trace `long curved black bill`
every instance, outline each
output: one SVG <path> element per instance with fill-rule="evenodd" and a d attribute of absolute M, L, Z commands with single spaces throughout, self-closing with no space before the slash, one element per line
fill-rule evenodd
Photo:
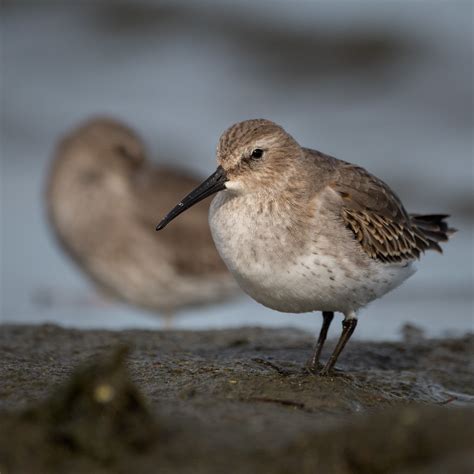
<path fill-rule="evenodd" d="M 200 201 L 213 194 L 224 189 L 227 178 L 223 169 L 220 165 L 215 172 L 202 183 L 179 202 L 161 221 L 156 228 L 157 231 L 162 230 L 170 222 L 180 214 Z"/>

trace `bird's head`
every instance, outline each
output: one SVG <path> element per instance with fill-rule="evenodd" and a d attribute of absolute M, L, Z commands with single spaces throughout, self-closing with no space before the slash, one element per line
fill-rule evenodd
<path fill-rule="evenodd" d="M 278 193 L 281 188 L 287 184 L 303 154 L 303 150 L 295 140 L 280 126 L 271 121 L 263 119 L 255 119 L 237 123 L 226 130 L 221 136 L 217 149 L 217 170 L 195 189 L 184 198 L 157 226 L 157 230 L 164 228 L 169 222 L 187 209 L 203 199 L 219 191 L 224 191 L 239 194 L 256 193 Z"/>
<path fill-rule="evenodd" d="M 109 182 L 118 182 L 128 179 L 138 169 L 142 166 L 145 160 L 145 151 L 143 143 L 135 132 L 125 125 L 116 120 L 108 118 L 95 118 L 86 122 L 74 130 L 63 139 L 56 150 L 55 171 L 61 174 L 64 181 L 69 181 L 77 186 L 91 186 L 98 185 L 103 186 Z"/>

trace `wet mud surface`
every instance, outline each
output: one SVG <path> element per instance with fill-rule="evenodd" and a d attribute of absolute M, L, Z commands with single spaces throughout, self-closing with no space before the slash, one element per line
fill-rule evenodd
<path fill-rule="evenodd" d="M 293 330 L 274 330 L 253 328 L 199 332 L 171 331 L 79 331 L 47 326 L 0 326 L 0 473 L 9 473 L 162 472 L 203 473 L 239 472 L 417 473 L 473 472 L 472 441 L 474 437 L 474 335 L 450 339 L 425 339 L 414 330 L 401 343 L 351 342 L 343 354 L 334 376 L 321 378 L 304 370 L 314 340 L 310 334 Z"/>

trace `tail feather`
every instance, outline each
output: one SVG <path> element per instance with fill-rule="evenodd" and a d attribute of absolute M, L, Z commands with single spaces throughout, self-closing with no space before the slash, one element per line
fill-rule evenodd
<path fill-rule="evenodd" d="M 443 214 L 432 214 L 428 215 L 410 214 L 411 222 L 413 228 L 416 234 L 427 242 L 425 249 L 430 249 L 442 253 L 442 250 L 438 242 L 445 242 L 449 240 L 449 236 L 455 233 L 457 230 L 449 227 L 445 220 L 450 216 Z"/>

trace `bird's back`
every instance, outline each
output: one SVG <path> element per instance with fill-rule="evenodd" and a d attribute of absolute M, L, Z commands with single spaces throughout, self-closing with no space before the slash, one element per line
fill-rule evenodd
<path fill-rule="evenodd" d="M 315 162 L 318 173 L 316 193 L 322 190 L 332 190 L 338 197 L 336 209 L 343 222 L 352 232 L 366 254 L 379 261 L 389 263 L 409 261 L 417 258 L 426 250 L 442 251 L 438 243 L 446 241 L 455 230 L 449 227 L 444 220 L 449 216 L 444 214 L 422 215 L 408 213 L 396 193 L 384 182 L 361 167 L 324 154 L 315 150 L 305 149 L 306 155 Z"/>

